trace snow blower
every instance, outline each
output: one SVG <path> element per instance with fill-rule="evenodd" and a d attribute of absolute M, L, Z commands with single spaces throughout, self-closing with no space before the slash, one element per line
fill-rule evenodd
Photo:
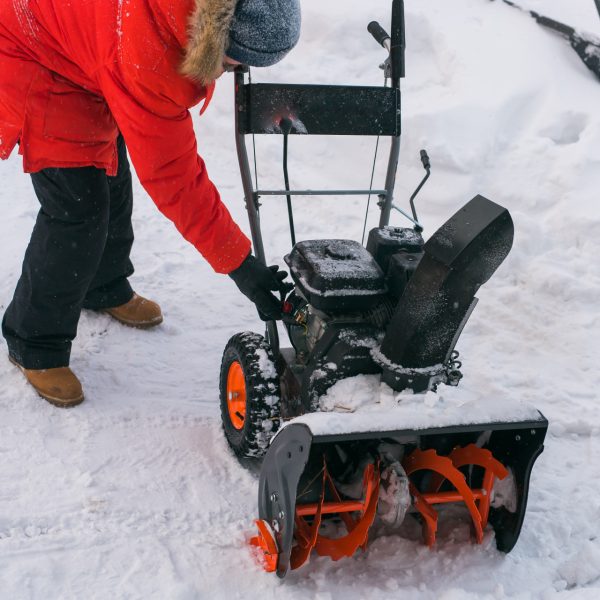
<path fill-rule="evenodd" d="M 220 398 L 223 427 L 228 443 L 239 458 L 255 457 L 262 461 L 259 484 L 257 534 L 250 540 L 265 569 L 282 576 L 305 563 L 312 552 L 338 560 L 366 547 L 370 530 L 380 522 L 396 529 L 406 520 L 420 522 L 425 543 L 433 547 L 440 519 L 457 512 L 471 523 L 475 541 L 482 542 L 488 524 L 494 529 L 497 548 L 506 553 L 514 547 L 524 521 L 531 470 L 542 449 L 548 423 L 538 410 L 501 397 L 438 411 L 432 420 L 424 404 L 440 385 L 457 386 L 463 374 L 455 345 L 477 301 L 475 294 L 499 267 L 512 246 L 513 224 L 508 210 L 478 194 L 424 242 L 414 200 L 431 171 L 427 152 L 420 152 L 426 175 L 410 201 L 411 213 L 395 204 L 393 195 L 400 144 L 400 81 L 404 74 L 404 8 L 402 0 L 393 0 L 391 37 L 375 21 L 367 29 L 390 54 L 383 65 L 385 85 L 381 87 L 252 83 L 247 67 L 239 67 L 235 74 L 236 141 L 254 250 L 258 259 L 265 261 L 259 214 L 259 199 L 271 196 L 287 197 L 292 249 L 285 258 L 294 282 L 294 289 L 283 299 L 284 325 L 292 346 L 280 347 L 277 323 L 268 321 L 265 336 L 247 332 L 232 336 L 225 349 L 220 372 Z M 287 163 L 288 137 L 298 135 L 374 135 L 392 139 L 384 188 L 341 190 L 290 190 Z M 367 245 L 347 239 L 295 240 L 292 199 L 294 195 L 378 195 L 380 224 L 369 232 Z M 284 190 L 254 189 L 245 139 L 260 134 L 283 135 Z M 324 407 L 323 399 L 344 382 L 361 381 L 368 375 L 392 395 L 392 401 L 365 408 Z M 411 221 L 410 228 L 389 225 L 392 209 Z"/>

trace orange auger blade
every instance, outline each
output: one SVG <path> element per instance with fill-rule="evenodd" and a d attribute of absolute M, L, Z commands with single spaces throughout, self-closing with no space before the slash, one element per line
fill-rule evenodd
<path fill-rule="evenodd" d="M 437 528 L 437 513 L 431 505 L 464 500 L 472 519 L 478 544 L 483 541 L 483 530 L 487 524 L 492 490 L 495 478 L 504 479 L 508 473 L 507 469 L 495 459 L 489 450 L 480 448 L 473 443 L 463 448 L 457 447 L 446 457 L 439 456 L 433 449 L 423 451 L 416 449 L 402 462 L 408 476 L 419 470 L 428 470 L 434 472 L 427 492 L 420 492 L 411 481 L 410 492 L 414 499 L 414 506 L 424 518 L 424 535 L 427 545 L 431 547 L 435 542 L 435 536 Z M 471 489 L 466 482 L 464 474 L 458 469 L 467 465 L 475 465 L 485 468 L 482 489 Z M 456 492 L 439 492 L 440 487 L 446 479 L 455 487 Z"/>
<path fill-rule="evenodd" d="M 439 473 L 452 483 L 463 499 L 471 515 L 475 529 L 477 540 L 482 541 L 483 533 L 481 521 L 481 516 L 478 511 L 472 491 L 466 482 L 463 474 L 456 468 L 448 457 L 441 457 L 432 449 L 424 451 L 417 449 L 404 460 L 403 465 L 408 476 L 419 470 L 428 470 Z M 419 502 L 414 505 L 424 517 L 426 544 L 431 547 L 435 541 L 435 531 L 431 530 L 431 520 L 425 517 L 423 510 L 423 504 L 432 505 L 435 501 L 431 494 L 422 493 L 419 498 Z"/>
<path fill-rule="evenodd" d="M 290 565 L 294 570 L 306 562 L 313 547 L 320 556 L 328 556 L 335 560 L 353 555 L 359 547 L 365 547 L 368 539 L 368 532 L 374 520 L 378 500 L 380 477 L 379 464 L 368 464 L 365 469 L 363 479 L 363 487 L 364 501 L 346 501 L 342 500 L 328 471 L 326 463 L 324 464 L 322 486 L 319 503 L 297 505 L 295 519 L 296 528 L 295 535 L 296 544 L 292 550 Z M 333 539 L 318 534 L 323 514 L 339 514 L 349 532 L 344 536 Z M 334 502 L 325 502 L 325 496 L 327 488 L 334 498 Z M 308 524 L 304 517 L 314 515 L 312 525 Z M 359 517 L 353 516 L 357 512 L 362 513 Z"/>
<path fill-rule="evenodd" d="M 256 519 L 255 523 L 258 529 L 258 535 L 251 538 L 249 544 L 258 548 L 260 561 L 263 567 L 266 572 L 273 572 L 276 570 L 279 553 L 278 554 L 277 544 L 272 530 L 268 524 L 263 519 Z"/>
<path fill-rule="evenodd" d="M 438 516 L 437 512 L 432 508 L 428 502 L 412 483 L 409 484 L 409 490 L 411 495 L 414 499 L 414 506 L 422 516 L 424 521 L 423 533 L 426 545 L 431 548 L 434 545 L 436 537 Z"/>
<path fill-rule="evenodd" d="M 319 529 L 321 524 L 321 518 L 324 501 L 325 485 L 328 475 L 326 467 L 324 467 L 323 474 L 322 492 L 314 516 L 312 527 L 298 514 L 298 510 L 296 510 L 295 521 L 296 528 L 295 533 L 295 538 L 296 544 L 292 549 L 290 560 L 290 569 L 296 569 L 306 562 L 312 549 L 317 542 Z"/>
<path fill-rule="evenodd" d="M 502 480 L 508 475 L 508 470 L 497 460 L 493 456 L 490 450 L 479 448 L 474 443 L 462 448 L 457 447 L 450 453 L 449 457 L 457 469 L 466 465 L 475 465 L 481 467 L 485 470 L 481 490 L 482 496 L 478 501 L 478 508 L 481 515 L 483 529 L 487 524 L 492 490 L 495 478 Z"/>
<path fill-rule="evenodd" d="M 356 520 L 347 512 L 341 512 L 340 516 L 344 521 L 348 530 L 348 535 L 334 539 L 319 536 L 315 545 L 316 552 L 321 556 L 329 556 L 335 561 L 343 557 L 351 557 L 359 547 L 365 548 L 368 540 L 368 532 L 374 520 L 378 500 L 380 476 L 378 467 L 370 463 L 365 470 L 363 484 L 365 498 L 362 510 L 362 516 Z M 336 490 L 335 495 L 339 497 Z"/>

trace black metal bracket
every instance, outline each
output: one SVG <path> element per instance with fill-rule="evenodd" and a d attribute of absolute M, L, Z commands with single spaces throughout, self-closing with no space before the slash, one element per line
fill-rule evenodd
<path fill-rule="evenodd" d="M 243 134 L 284 134 L 280 123 L 287 118 L 292 124 L 290 135 L 323 135 L 400 136 L 400 96 L 399 89 L 373 86 L 349 86 L 253 83 L 240 85 L 236 92 L 236 104 L 238 116 L 238 133 Z"/>

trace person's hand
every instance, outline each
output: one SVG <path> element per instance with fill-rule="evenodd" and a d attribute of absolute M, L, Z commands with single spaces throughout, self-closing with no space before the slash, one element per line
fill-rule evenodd
<path fill-rule="evenodd" d="M 268 267 L 258 260 L 250 253 L 239 267 L 229 274 L 241 292 L 255 304 L 261 319 L 265 321 L 282 319 L 282 300 L 277 298 L 272 292 L 278 292 L 282 297 L 294 287 L 283 280 L 287 277 L 286 271 L 279 271 L 279 267 L 275 265 Z"/>

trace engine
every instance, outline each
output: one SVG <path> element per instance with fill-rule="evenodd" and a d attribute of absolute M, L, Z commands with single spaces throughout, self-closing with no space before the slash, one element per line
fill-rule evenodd
<path fill-rule="evenodd" d="M 366 250 L 359 242 L 348 240 L 314 240 L 299 242 L 285 259 L 295 284 L 295 289 L 288 299 L 295 324 L 288 324 L 288 332 L 300 363 L 306 362 L 318 343 L 333 325 L 337 330 L 342 326 L 347 333 L 355 331 L 356 343 L 360 343 L 359 331 L 364 331 L 366 327 L 383 332 L 391 317 L 396 303 L 422 255 L 423 241 L 421 235 L 412 229 L 386 227 L 373 229 L 370 233 Z M 372 334 L 366 343 L 372 345 Z"/>

